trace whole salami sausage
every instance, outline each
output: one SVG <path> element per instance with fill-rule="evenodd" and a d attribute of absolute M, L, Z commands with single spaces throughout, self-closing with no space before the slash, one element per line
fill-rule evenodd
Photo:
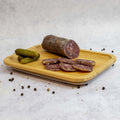
<path fill-rule="evenodd" d="M 75 41 L 63 38 L 58 37 L 53 35 L 49 35 L 45 37 L 42 43 L 42 47 L 48 51 L 54 53 L 64 56 L 68 57 L 69 58 L 77 58 L 79 55 L 80 50 L 79 47 Z"/>

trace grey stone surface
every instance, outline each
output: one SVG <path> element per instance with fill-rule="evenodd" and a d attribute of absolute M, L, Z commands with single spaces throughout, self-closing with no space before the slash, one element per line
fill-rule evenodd
<path fill-rule="evenodd" d="M 120 8 L 120 0 L 111 0 L 107 1 L 103 0 L 0 0 L 0 120 L 120 120 L 120 64 Z M 4 58 L 13 53 L 16 48 L 28 48 L 34 45 L 41 43 L 45 35 L 49 35 L 47 34 L 52 34 L 64 37 L 73 39 L 79 44 L 80 48 L 89 50 L 91 48 L 96 51 L 100 51 L 103 47 L 107 49 L 103 52 L 111 53 L 112 50 L 114 50 L 114 55 L 118 58 L 114 66 L 109 68 L 97 77 L 92 80 L 87 87 L 83 87 L 78 89 L 74 86 L 58 83 L 53 81 L 49 81 L 41 78 L 15 71 L 3 64 Z M 8 79 L 12 77 L 15 78 L 14 82 L 8 82 Z M 35 93 L 33 90 L 34 86 L 39 89 Z M 30 90 L 25 87 L 30 84 L 31 86 Z M 23 91 L 24 95 L 22 98 L 19 94 Z M 24 90 L 20 89 L 21 85 L 25 86 Z M 106 89 L 103 92 L 102 88 L 104 85 Z M 53 96 L 52 92 L 54 89 L 56 93 Z M 50 88 L 50 92 L 47 92 L 46 88 Z M 8 74 L 13 70 L 13 75 Z M 16 92 L 11 91 L 15 87 Z"/>

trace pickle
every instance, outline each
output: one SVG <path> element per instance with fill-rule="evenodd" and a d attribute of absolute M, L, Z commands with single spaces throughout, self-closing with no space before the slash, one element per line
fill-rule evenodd
<path fill-rule="evenodd" d="M 16 49 L 15 52 L 16 54 L 24 57 L 33 57 L 31 58 L 36 57 L 38 56 L 38 53 L 37 52 L 25 49 Z"/>
<path fill-rule="evenodd" d="M 18 61 L 19 61 L 25 57 L 22 56 L 18 56 Z"/>
<path fill-rule="evenodd" d="M 22 65 L 23 64 L 29 63 L 34 61 L 33 58 L 27 57 L 22 59 L 19 61 Z"/>
<path fill-rule="evenodd" d="M 39 52 L 38 54 L 39 55 L 33 58 L 35 62 L 37 59 L 38 61 L 38 59 L 40 56 Z"/>
<path fill-rule="evenodd" d="M 19 62 L 22 64 L 24 64 L 32 62 L 38 60 L 38 59 L 40 56 L 39 52 L 38 55 L 38 56 L 32 58 L 28 57 L 23 58 L 24 57 L 18 56 L 22 58 L 22 59 L 21 58 Z"/>

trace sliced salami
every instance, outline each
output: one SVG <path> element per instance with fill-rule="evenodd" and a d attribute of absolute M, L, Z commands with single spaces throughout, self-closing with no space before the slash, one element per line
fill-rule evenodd
<path fill-rule="evenodd" d="M 59 62 L 60 61 L 56 58 L 51 58 L 49 59 L 45 59 L 41 62 L 45 65 L 48 64 L 54 64 Z"/>
<path fill-rule="evenodd" d="M 77 70 L 74 68 L 73 67 L 71 64 L 63 63 L 59 63 L 61 70 L 69 72 L 73 72 Z"/>
<path fill-rule="evenodd" d="M 71 59 L 69 59 L 60 57 L 60 58 L 57 59 L 62 63 L 73 64 L 75 62 Z"/>
<path fill-rule="evenodd" d="M 92 60 L 80 59 L 76 59 L 75 62 L 76 63 L 88 66 L 94 66 L 96 62 Z"/>
<path fill-rule="evenodd" d="M 77 70 L 83 71 L 90 72 L 94 69 L 93 68 L 92 66 L 88 66 L 79 64 L 74 64 L 73 67 L 74 68 Z"/>
<path fill-rule="evenodd" d="M 45 67 L 47 70 L 55 71 L 59 71 L 60 69 L 60 65 L 58 64 L 46 64 Z"/>
<path fill-rule="evenodd" d="M 73 40 L 62 38 L 52 35 L 49 35 L 45 37 L 42 43 L 42 47 L 45 49 L 49 52 L 55 53 L 66 57 L 69 58 L 77 58 L 79 55 L 80 50 L 79 47 L 75 41 Z"/>

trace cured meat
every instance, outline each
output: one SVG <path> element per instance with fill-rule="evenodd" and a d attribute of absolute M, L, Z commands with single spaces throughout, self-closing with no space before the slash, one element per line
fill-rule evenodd
<path fill-rule="evenodd" d="M 59 62 L 60 61 L 56 58 L 50 58 L 49 59 L 45 59 L 41 62 L 45 65 L 48 64 L 54 64 Z"/>
<path fill-rule="evenodd" d="M 57 59 L 62 63 L 74 64 L 73 63 L 75 62 L 71 59 L 69 59 L 60 57 L 60 58 Z"/>
<path fill-rule="evenodd" d="M 95 61 L 83 59 L 76 59 L 75 62 L 76 63 L 88 66 L 94 66 L 95 65 Z"/>
<path fill-rule="evenodd" d="M 74 68 L 77 70 L 83 71 L 90 72 L 94 69 L 93 68 L 92 66 L 88 66 L 79 64 L 74 64 L 73 67 Z"/>
<path fill-rule="evenodd" d="M 60 70 L 60 65 L 58 64 L 46 64 L 45 67 L 47 70 L 58 71 Z"/>
<path fill-rule="evenodd" d="M 71 64 L 63 63 L 59 63 L 61 70 L 69 72 L 73 72 L 77 70 L 74 68 L 73 67 Z"/>
<path fill-rule="evenodd" d="M 79 47 L 75 41 L 73 40 L 62 38 L 52 35 L 49 35 L 45 37 L 42 43 L 42 47 L 45 49 L 49 52 L 55 53 L 66 57 L 69 58 L 77 58 L 79 55 L 80 50 Z"/>

